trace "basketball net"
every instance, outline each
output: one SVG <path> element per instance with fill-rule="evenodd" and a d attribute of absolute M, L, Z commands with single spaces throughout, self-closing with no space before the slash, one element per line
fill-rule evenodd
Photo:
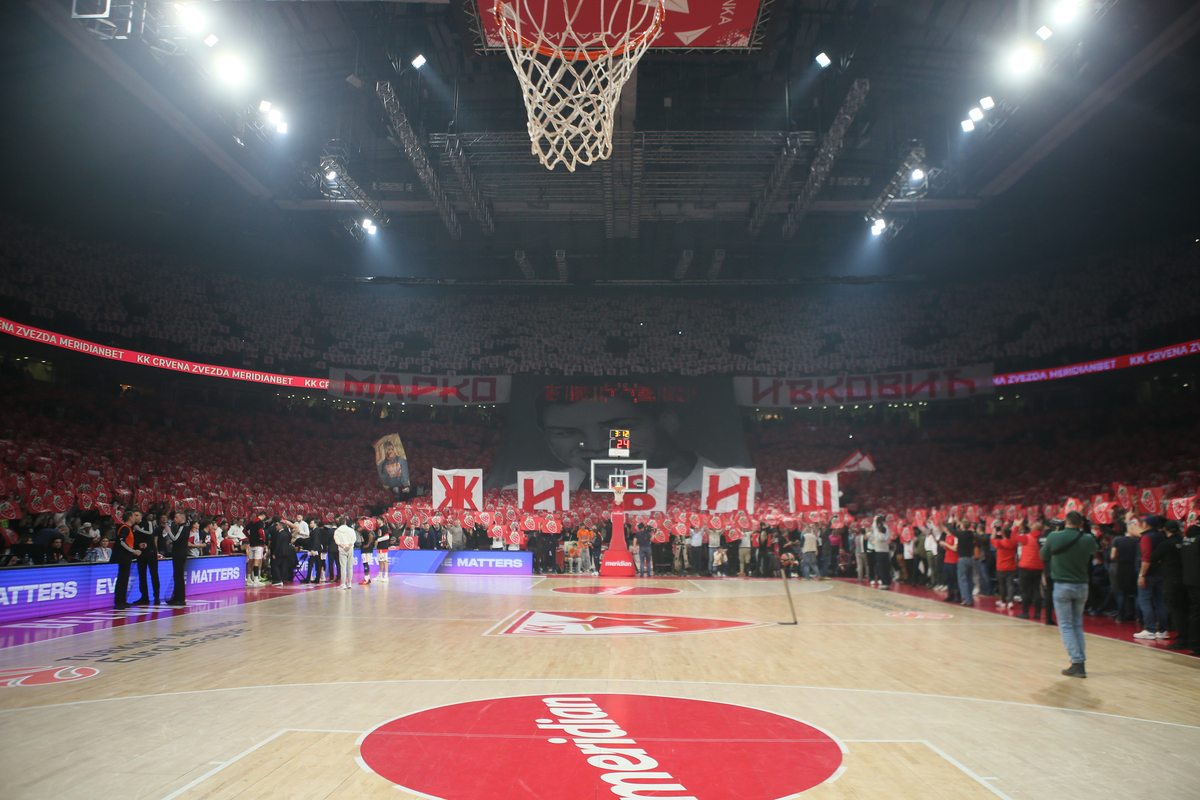
<path fill-rule="evenodd" d="M 617 485 L 612 487 L 612 491 L 614 496 L 613 499 L 614 506 L 623 506 L 623 497 L 627 489 L 627 487 Z"/>
<path fill-rule="evenodd" d="M 519 80 L 528 115 L 532 152 L 548 170 L 562 162 L 572 173 L 576 167 L 611 157 L 615 113 L 622 90 L 648 46 L 660 34 L 665 11 L 665 0 L 496 0 L 493 10 L 508 55 Z M 553 20 L 561 3 L 562 18 Z M 553 6 L 554 16 L 546 13 Z"/>

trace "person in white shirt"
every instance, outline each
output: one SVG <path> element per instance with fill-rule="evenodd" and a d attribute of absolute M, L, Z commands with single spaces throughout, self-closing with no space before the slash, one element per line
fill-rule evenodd
<path fill-rule="evenodd" d="M 356 540 L 355 530 L 346 525 L 345 517 L 338 517 L 339 526 L 334 530 L 334 542 L 338 551 L 338 557 L 341 579 L 341 589 L 350 590 L 353 570 L 353 550 Z"/>
<path fill-rule="evenodd" d="M 747 529 L 742 531 L 741 536 L 741 540 L 738 552 L 740 569 L 739 574 L 743 577 L 747 577 L 750 572 L 750 566 L 752 561 L 753 551 L 751 544 L 752 540 L 751 532 Z"/>
<path fill-rule="evenodd" d="M 226 538 L 233 540 L 235 550 L 240 550 L 243 543 L 246 537 L 242 525 L 242 519 L 238 517 L 226 532 Z"/>
<path fill-rule="evenodd" d="M 925 560 L 931 588 L 937 589 L 941 584 L 940 570 L 937 569 L 938 562 L 937 558 L 938 546 L 934 528 L 931 522 L 927 525 L 924 535 Z"/>

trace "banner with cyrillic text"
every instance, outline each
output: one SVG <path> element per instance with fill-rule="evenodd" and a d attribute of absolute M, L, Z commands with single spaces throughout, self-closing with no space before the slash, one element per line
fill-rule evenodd
<path fill-rule="evenodd" d="M 633 515 L 648 515 L 656 511 L 665 513 L 667 509 L 668 469 L 645 469 L 646 485 L 643 492 L 628 492 L 624 495 L 623 504 L 626 513 Z M 631 476 L 631 488 L 641 488 L 641 476 Z"/>
<path fill-rule="evenodd" d="M 848 403 L 909 402 L 962 399 L 994 392 L 992 364 L 984 364 L 960 368 L 911 370 L 865 375 L 843 375 L 801 378 L 734 377 L 735 401 L 742 406 L 765 407 L 810 407 L 839 406 Z"/>
<path fill-rule="evenodd" d="M 438 510 L 447 509 L 477 511 L 483 509 L 483 469 L 468 469 L 442 470 L 434 468 L 432 472 L 432 495 L 433 507 Z"/>
<path fill-rule="evenodd" d="M 352 399 L 382 402 L 403 402 L 415 404 L 457 406 L 504 403 L 509 403 L 511 380 L 510 376 L 446 376 L 343 369 L 330 369 L 328 388 L 329 395 L 341 399 Z"/>
<path fill-rule="evenodd" d="M 789 513 L 799 513 L 817 511 L 828 511 L 832 512 L 840 510 L 838 480 L 838 473 L 818 473 L 787 470 Z"/>
<path fill-rule="evenodd" d="M 742 511 L 753 514 L 755 501 L 756 468 L 718 468 L 704 467 L 701 492 L 701 510 L 708 512 L 725 512 Z"/>
<path fill-rule="evenodd" d="M 568 472 L 550 471 L 519 471 L 517 475 L 518 493 L 518 504 L 521 510 L 528 511 L 540 510 L 551 511 L 565 511 L 570 509 L 570 476 Z"/>

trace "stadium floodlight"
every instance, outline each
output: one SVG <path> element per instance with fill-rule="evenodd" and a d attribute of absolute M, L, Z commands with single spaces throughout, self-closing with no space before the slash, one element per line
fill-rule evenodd
<path fill-rule="evenodd" d="M 273 124 L 277 124 L 282 121 L 282 117 L 281 112 L 277 109 L 268 112 L 268 121 Z"/>
<path fill-rule="evenodd" d="M 1047 27 L 1048 26 L 1043 25 L 1035 32 L 1038 37 L 1044 41 L 1049 39 L 1053 35 L 1053 31 Z"/>
<path fill-rule="evenodd" d="M 276 128 L 277 132 L 281 134 L 286 134 L 288 131 L 288 126 L 286 122 L 280 122 Z"/>
<path fill-rule="evenodd" d="M 412 59 L 411 63 L 414 68 L 419 69 L 426 63 L 427 63 L 427 59 L 422 54 L 418 54 L 415 58 Z"/>
<path fill-rule="evenodd" d="M 886 228 L 886 223 L 881 217 L 880 219 L 876 219 L 871 228 L 871 234 L 874 236 L 878 236 L 882 234 Z"/>
<path fill-rule="evenodd" d="M 367 218 L 362 221 L 361 225 L 365 229 L 372 227 L 374 224 L 370 218 Z"/>
<path fill-rule="evenodd" d="M 270 111 L 272 106 L 272 103 L 266 100 L 262 100 L 258 106 L 259 112 L 266 113 Z"/>
<path fill-rule="evenodd" d="M 821 68 L 827 68 L 832 62 L 829 56 L 824 52 L 820 52 L 815 58 L 816 62 L 819 64 Z"/>
<path fill-rule="evenodd" d="M 1078 11 L 1080 6 L 1079 0 L 1064 0 L 1056 5 L 1053 12 L 1054 20 L 1058 23 L 1066 23 L 1073 19 Z"/>
<path fill-rule="evenodd" d="M 219 41 L 218 37 L 214 34 L 210 34 L 203 40 L 206 45 L 211 48 L 215 46 Z"/>
<path fill-rule="evenodd" d="M 192 32 L 199 32 L 204 26 L 205 21 L 203 15 L 197 7 L 193 3 L 185 4 L 176 2 L 175 7 L 179 14 L 180 19 L 185 27 Z"/>
<path fill-rule="evenodd" d="M 219 77 L 226 82 L 233 84 L 240 83 L 245 76 L 245 68 L 242 62 L 237 57 L 230 55 L 224 55 L 219 57 L 216 63 L 216 70 Z"/>
<path fill-rule="evenodd" d="M 974 130 L 975 126 L 973 122 L 969 119 L 961 121 L 961 125 L 963 132 L 970 132 Z"/>
<path fill-rule="evenodd" d="M 1008 64 L 1011 70 L 1018 74 L 1026 73 L 1034 67 L 1036 63 L 1036 57 L 1033 51 L 1027 47 L 1020 47 L 1011 54 Z"/>
<path fill-rule="evenodd" d="M 924 180 L 925 176 L 925 172 L 920 168 L 917 168 L 912 171 L 911 175 L 912 181 L 920 181 Z"/>
<path fill-rule="evenodd" d="M 974 122 L 979 122 L 984 117 L 983 111 L 977 107 L 972 109 L 968 113 L 969 118 Z"/>
<path fill-rule="evenodd" d="M 337 179 L 338 175 L 337 170 L 329 169 L 325 174 L 325 178 L 330 181 L 333 181 Z"/>
<path fill-rule="evenodd" d="M 979 100 L 979 106 L 984 110 L 991 110 L 995 105 L 994 99 L 990 96 L 987 96 Z"/>

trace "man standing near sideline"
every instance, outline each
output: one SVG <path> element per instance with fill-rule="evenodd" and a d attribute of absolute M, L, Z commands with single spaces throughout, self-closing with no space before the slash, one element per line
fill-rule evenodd
<path fill-rule="evenodd" d="M 138 605 L 146 605 L 150 603 L 149 590 L 152 585 L 153 593 L 153 603 L 157 605 L 161 602 L 160 580 L 158 569 L 158 552 L 156 538 L 152 526 L 148 520 L 144 524 L 134 525 L 134 534 L 139 550 L 137 558 L 139 581 L 141 592 L 140 596 L 133 604 Z M 146 577 L 149 571 L 149 583 Z"/>
<path fill-rule="evenodd" d="M 341 582 L 341 588 L 347 590 L 351 589 L 351 582 L 353 570 L 353 550 L 356 539 L 355 530 L 346 525 L 345 517 L 338 517 L 339 526 L 334 532 L 333 538 L 337 551 Z"/>
<path fill-rule="evenodd" d="M 118 563 L 118 575 L 115 586 L 115 597 L 114 606 L 117 610 L 130 608 L 127 598 L 128 585 L 132 564 L 145 544 L 136 541 L 133 529 L 141 520 L 141 512 L 127 510 L 122 515 L 123 524 L 118 528 L 112 559 Z"/>
<path fill-rule="evenodd" d="M 173 575 L 173 590 L 172 595 L 167 604 L 176 607 L 184 607 L 185 601 L 186 563 L 188 556 L 188 537 L 187 530 L 182 513 L 176 513 L 173 521 L 167 529 L 166 536 L 171 544 Z"/>
<path fill-rule="evenodd" d="M 1052 596 L 1061 637 L 1071 660 L 1071 666 L 1061 671 L 1064 676 L 1086 678 L 1086 655 L 1083 628 L 1083 612 L 1087 597 L 1090 566 L 1093 554 L 1097 551 L 1098 545 L 1094 536 L 1083 531 L 1084 519 L 1076 510 L 1066 513 L 1064 529 L 1050 534 L 1043 545 L 1040 554 L 1044 562 L 1048 563 L 1054 586 Z"/>

